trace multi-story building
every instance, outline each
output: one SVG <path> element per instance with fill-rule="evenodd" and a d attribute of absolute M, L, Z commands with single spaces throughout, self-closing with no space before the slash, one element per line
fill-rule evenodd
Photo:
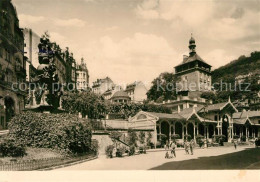
<path fill-rule="evenodd" d="M 132 83 L 128 85 L 127 84 L 125 91 L 131 99 L 131 102 L 140 103 L 147 99 L 147 94 L 146 96 L 147 90 L 147 89 L 144 84 L 143 82 L 139 81 L 137 82 Z"/>
<path fill-rule="evenodd" d="M 212 86 L 211 85 L 211 66 L 204 61 L 196 52 L 196 47 L 195 40 L 192 36 L 189 42 L 189 48 L 190 52 L 189 56 L 184 56 L 182 63 L 175 67 L 175 73 L 178 79 L 177 84 L 177 100 L 165 102 L 162 104 L 171 108 L 175 112 L 180 111 L 184 109 L 192 107 L 203 106 L 211 102 L 204 99 L 200 97 L 203 92 L 207 91 L 211 91 Z"/>
<path fill-rule="evenodd" d="M 27 82 L 31 82 L 31 78 L 34 78 L 36 74 L 36 69 L 39 65 L 38 56 L 38 46 L 40 42 L 40 36 L 36 34 L 33 30 L 28 28 L 24 28 L 23 30 L 24 36 L 24 41 L 25 45 L 24 50 L 24 55 L 28 58 L 26 66 L 26 73 L 27 75 L 26 80 Z"/>
<path fill-rule="evenodd" d="M 86 63 L 85 64 L 83 57 L 81 60 L 81 64 L 77 65 L 76 66 L 76 72 L 77 86 L 77 90 L 87 90 L 89 87 L 89 74 Z"/>
<path fill-rule="evenodd" d="M 113 88 L 114 86 L 115 88 L 115 85 L 113 81 L 108 77 L 107 77 L 103 79 L 97 79 L 97 81 L 93 82 L 93 84 L 92 89 L 94 93 L 101 95 L 107 91 L 108 90 Z"/>
<path fill-rule="evenodd" d="M 12 0 L 1 0 L 0 3 L 0 129 L 5 129 L 9 121 L 13 115 L 18 113 L 22 111 L 25 105 L 25 99 L 27 95 L 25 82 L 26 76 L 26 59 L 24 56 L 24 37 L 22 29 L 19 26 L 19 21 L 16 10 L 11 1 Z"/>
<path fill-rule="evenodd" d="M 109 89 L 102 94 L 102 96 L 105 98 L 103 99 L 110 100 L 113 95 L 117 92 L 123 90 L 121 86 L 120 85 L 116 85 L 114 86 L 110 89 Z"/>
<path fill-rule="evenodd" d="M 55 51 L 54 58 L 54 63 L 56 66 L 56 74 L 58 75 L 59 81 L 62 84 L 66 84 L 67 82 L 67 78 L 66 73 L 67 75 L 66 69 L 66 65 L 67 67 L 65 56 L 60 47 L 55 43 L 53 43 L 53 50 Z"/>
<path fill-rule="evenodd" d="M 184 55 L 183 60 L 183 62 L 175 67 L 175 73 L 179 78 L 179 80 L 177 84 L 179 91 L 191 91 L 189 92 L 196 91 L 202 91 L 200 92 L 206 91 L 210 91 L 211 89 L 211 66 L 204 61 L 196 52 L 196 47 L 195 40 L 192 36 L 189 42 L 189 47 L 190 51 L 189 56 Z"/>
<path fill-rule="evenodd" d="M 77 80 L 76 75 L 76 61 L 73 56 L 73 53 L 69 53 L 69 49 L 67 46 L 66 49 L 64 53 L 64 57 L 66 64 L 66 80 L 67 88 L 70 89 L 76 89 L 77 84 L 76 83 Z"/>

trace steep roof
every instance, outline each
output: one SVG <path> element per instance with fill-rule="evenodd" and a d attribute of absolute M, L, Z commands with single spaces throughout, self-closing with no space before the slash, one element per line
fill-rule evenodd
<path fill-rule="evenodd" d="M 188 57 L 180 64 L 175 67 L 175 68 L 182 65 L 186 64 L 190 62 L 196 61 L 200 61 L 206 64 L 211 67 L 213 67 L 207 63 L 206 63 L 197 53 L 193 55 Z"/>
<path fill-rule="evenodd" d="M 237 113 L 237 110 L 233 104 L 232 104 L 230 100 L 227 102 L 226 102 L 214 104 L 209 105 L 205 107 L 205 109 L 207 112 L 210 111 L 220 111 L 224 109 L 227 105 L 230 105 Z M 198 112 L 203 112 L 204 109 L 203 108 Z"/>
<path fill-rule="evenodd" d="M 121 97 L 130 98 L 126 92 L 124 91 L 117 91 L 112 97 L 112 98 Z"/>
<path fill-rule="evenodd" d="M 248 116 L 250 118 L 256 117 L 260 117 L 260 111 L 241 111 L 243 112 L 238 112 L 233 114 L 233 118 L 246 118 Z"/>
<path fill-rule="evenodd" d="M 260 118 L 260 111 L 241 111 L 243 112 L 238 112 L 233 114 L 234 123 L 239 124 L 244 124 L 248 121 L 251 124 L 256 125 L 254 124 L 258 125 L 259 123 L 257 122 L 253 122 L 256 121 L 251 119 L 254 118 Z"/>

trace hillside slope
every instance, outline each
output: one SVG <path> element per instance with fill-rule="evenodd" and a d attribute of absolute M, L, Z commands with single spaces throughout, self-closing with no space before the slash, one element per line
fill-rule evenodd
<path fill-rule="evenodd" d="M 234 82 L 236 77 L 240 75 L 245 75 L 250 73 L 255 74 L 260 74 L 260 51 L 255 51 L 257 52 L 252 52 L 250 56 L 248 57 L 244 56 L 240 56 L 238 59 L 231 62 L 226 65 L 214 70 L 212 73 L 212 83 L 220 82 L 220 80 L 223 80 L 223 82 Z"/>

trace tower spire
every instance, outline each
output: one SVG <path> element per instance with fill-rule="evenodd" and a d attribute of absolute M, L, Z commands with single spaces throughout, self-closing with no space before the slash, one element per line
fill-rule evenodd
<path fill-rule="evenodd" d="M 192 56 L 196 54 L 196 49 L 195 38 L 194 40 L 193 35 L 191 32 L 191 37 L 189 41 L 190 57 L 191 56 Z"/>

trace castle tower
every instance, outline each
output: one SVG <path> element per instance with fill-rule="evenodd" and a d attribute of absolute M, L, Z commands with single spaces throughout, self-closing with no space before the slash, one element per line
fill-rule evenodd
<path fill-rule="evenodd" d="M 192 95 L 192 92 L 199 92 L 210 91 L 211 89 L 211 67 L 212 66 L 207 63 L 197 54 L 196 49 L 196 45 L 195 40 L 192 35 L 189 41 L 189 46 L 188 46 L 190 51 L 189 56 L 184 55 L 183 60 L 183 62 L 175 67 L 175 72 L 176 74 L 179 78 L 178 85 L 178 89 L 180 94 L 185 92 L 186 96 L 187 95 L 189 91 Z"/>

